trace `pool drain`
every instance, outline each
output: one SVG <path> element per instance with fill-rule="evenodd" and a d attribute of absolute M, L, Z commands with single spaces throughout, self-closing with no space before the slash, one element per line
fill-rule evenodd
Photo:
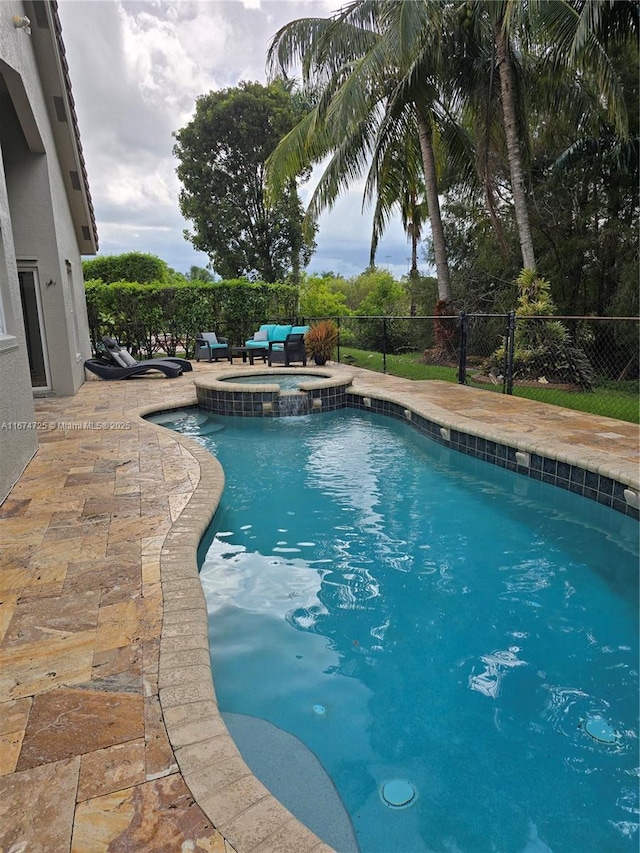
<path fill-rule="evenodd" d="M 417 796 L 417 792 L 413 784 L 406 780 L 400 779 L 393 779 L 385 782 L 381 785 L 380 794 L 382 800 L 384 804 L 391 808 L 398 809 L 408 808 L 415 800 Z"/>
<path fill-rule="evenodd" d="M 608 744 L 612 744 L 617 742 L 619 735 L 602 717 L 596 716 L 587 719 L 584 725 L 584 728 L 588 735 L 598 742 Z"/>

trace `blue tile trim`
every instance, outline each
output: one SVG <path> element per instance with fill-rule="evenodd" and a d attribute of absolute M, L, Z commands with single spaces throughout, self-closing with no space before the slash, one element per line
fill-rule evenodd
<path fill-rule="evenodd" d="M 403 421 L 438 443 L 520 474 L 581 495 L 611 508 L 636 520 L 640 520 L 640 512 L 626 504 L 623 493 L 626 486 L 609 478 L 573 465 L 531 453 L 529 467 L 518 465 L 515 458 L 516 448 L 454 429 L 450 429 L 450 440 L 445 442 L 440 433 L 440 424 L 415 414 L 409 422 L 404 415 L 405 407 L 392 403 L 371 398 L 371 406 L 365 406 L 361 396 L 347 392 L 347 405 L 354 408 L 392 416 Z"/>
<path fill-rule="evenodd" d="M 455 429 L 450 429 L 450 440 L 445 442 L 440 432 L 442 425 L 414 412 L 410 421 L 405 416 L 406 407 L 394 402 L 368 397 L 371 405 L 365 405 L 363 395 L 349 392 L 348 388 L 341 386 L 308 390 L 309 413 L 318 414 L 347 407 L 381 414 L 402 421 L 437 443 L 519 474 L 584 496 L 633 518 L 640 519 L 639 511 L 627 505 L 623 494 L 626 486 L 609 478 L 573 465 L 531 453 L 529 467 L 519 465 L 516 460 L 516 448 Z M 257 393 L 215 391 L 197 387 L 199 407 L 214 414 L 253 417 L 271 417 L 286 416 L 286 412 L 280 412 L 279 392 Z M 263 402 L 271 402 L 271 412 L 263 411 Z M 320 398 L 322 407 L 313 409 L 313 400 Z"/>

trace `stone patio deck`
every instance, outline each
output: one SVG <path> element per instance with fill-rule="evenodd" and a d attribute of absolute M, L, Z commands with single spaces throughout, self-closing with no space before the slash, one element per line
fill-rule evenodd
<path fill-rule="evenodd" d="M 140 413 L 195 403 L 194 377 L 229 368 L 222 365 L 194 364 L 194 372 L 171 381 L 161 377 L 119 382 L 87 381 L 75 397 L 37 400 L 37 419 L 42 425 L 39 450 L 0 509 L 0 849 L 5 853 L 94 853 L 98 851 L 206 851 L 220 853 L 329 853 L 330 848 L 295 820 L 248 771 L 219 718 L 210 674 L 204 601 L 195 572 L 196 547 L 223 489 L 224 475 L 217 462 L 193 441 L 141 420 Z M 467 429 L 593 470 L 639 489 L 639 431 L 636 425 L 440 382 L 414 382 L 338 366 L 354 375 L 354 389 L 391 399 L 451 428 Z"/>

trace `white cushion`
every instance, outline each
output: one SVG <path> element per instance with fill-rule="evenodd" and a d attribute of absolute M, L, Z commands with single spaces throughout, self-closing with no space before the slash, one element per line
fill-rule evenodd
<path fill-rule="evenodd" d="M 268 330 L 261 330 L 254 333 L 253 340 L 256 341 L 268 341 Z"/>
<path fill-rule="evenodd" d="M 217 344 L 218 340 L 216 334 L 212 332 L 213 333 L 202 333 L 201 338 L 203 338 L 207 343 L 212 344 Z"/>

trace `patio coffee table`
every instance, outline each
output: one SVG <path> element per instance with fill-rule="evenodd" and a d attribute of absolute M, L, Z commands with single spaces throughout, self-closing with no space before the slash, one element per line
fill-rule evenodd
<path fill-rule="evenodd" d="M 242 356 L 243 363 L 246 363 L 248 357 L 250 365 L 254 365 L 254 357 L 257 355 L 262 357 L 262 361 L 266 363 L 267 357 L 267 350 L 260 348 L 254 348 L 243 346 L 233 346 L 229 348 L 230 354 L 228 359 L 232 362 L 235 355 Z"/>

